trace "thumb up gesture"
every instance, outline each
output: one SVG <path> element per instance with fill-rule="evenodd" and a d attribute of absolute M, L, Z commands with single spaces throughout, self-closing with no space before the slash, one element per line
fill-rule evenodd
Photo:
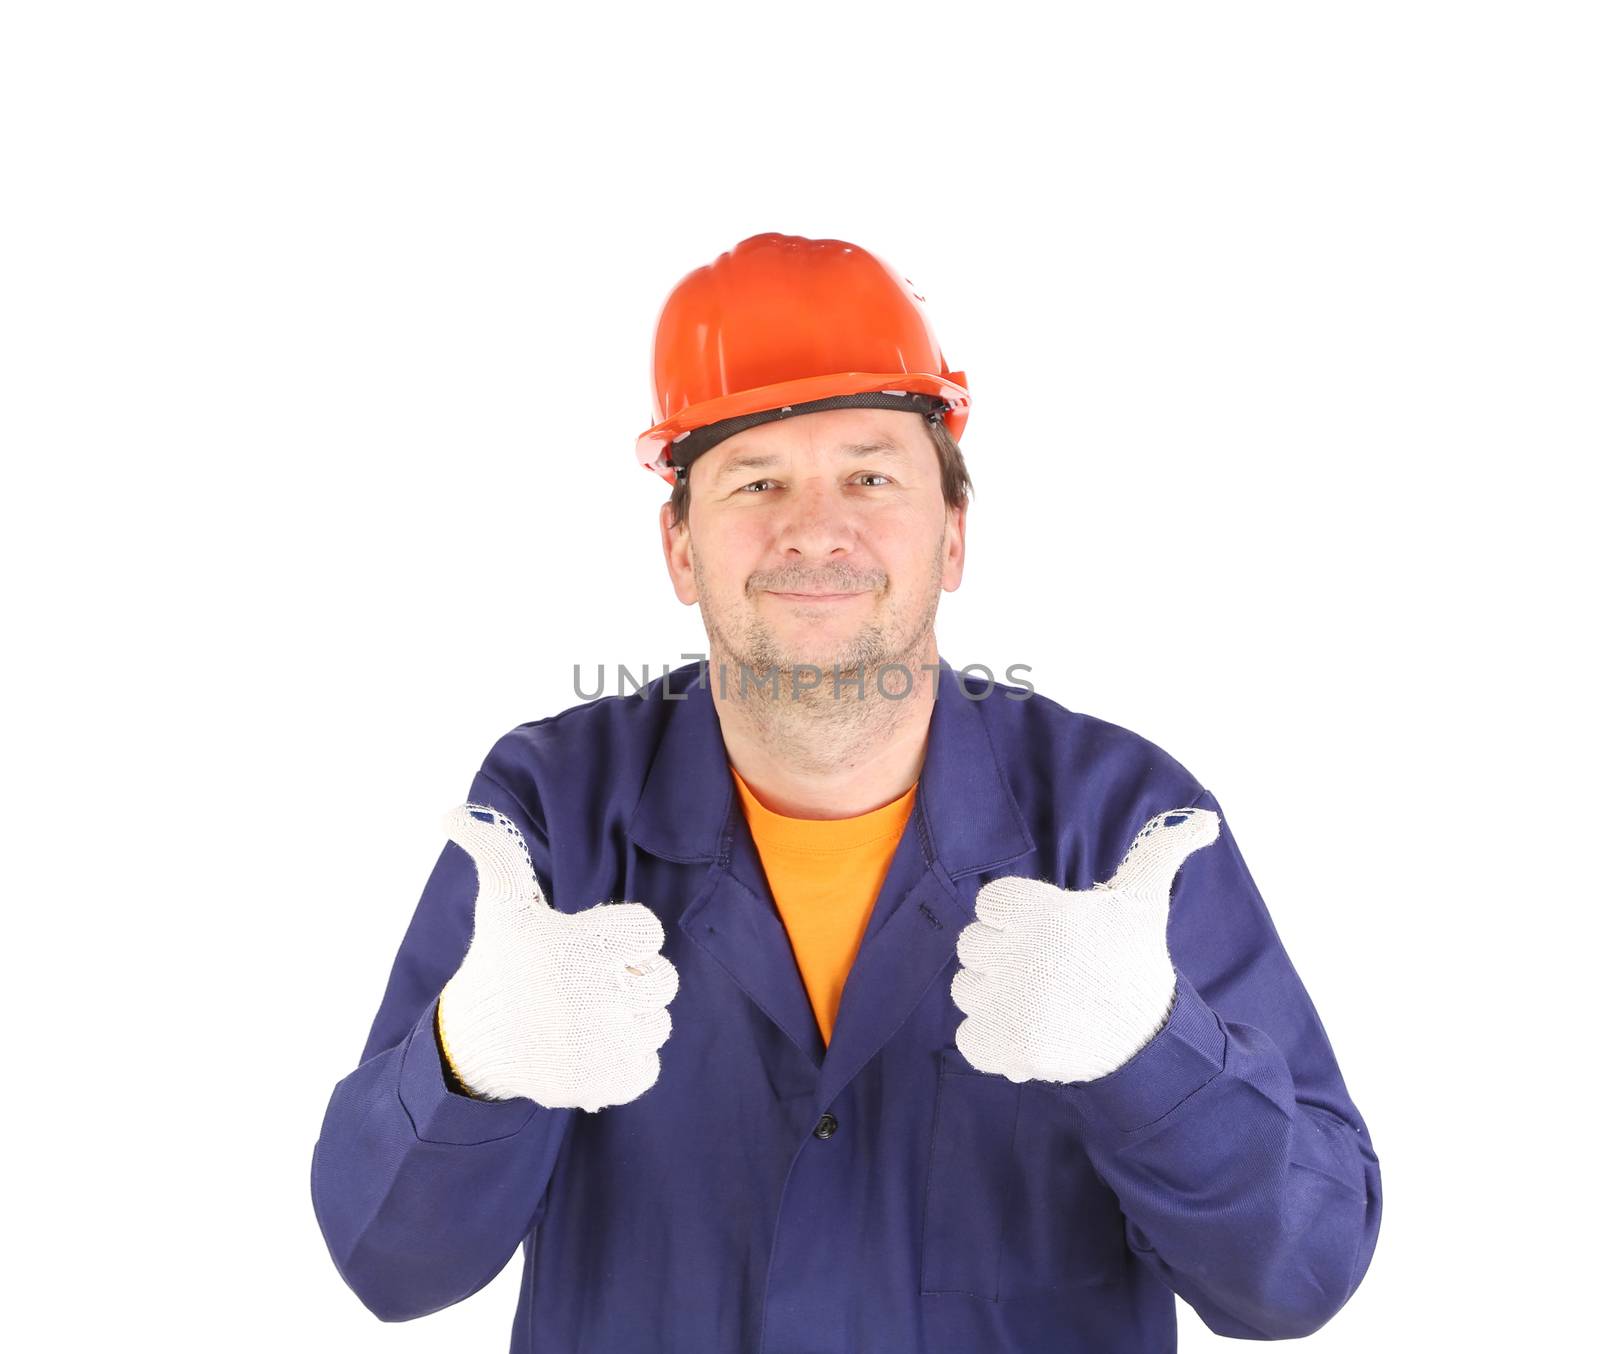
<path fill-rule="evenodd" d="M 1133 1057 L 1166 1023 L 1176 991 L 1176 976 L 1166 944 L 1170 892 L 1177 870 L 1187 856 L 1217 839 L 1220 820 L 1214 811 L 1187 808 L 1156 815 L 1139 831 L 1112 880 L 1081 891 L 1064 890 L 1047 881 L 1012 876 L 994 880 L 979 890 L 975 920 L 962 929 L 956 949 L 961 966 L 952 983 L 952 1001 L 966 1016 L 955 1032 L 956 1047 L 976 1070 L 1006 1075 L 1011 1080 L 1083 1081 L 1105 1076 Z"/>
<path fill-rule="evenodd" d="M 446 835 L 474 859 L 478 880 L 473 937 L 461 966 L 439 995 L 439 1025 L 451 1062 L 468 1090 L 487 1099 L 530 1098 L 544 1106 L 596 1110 L 636 1099 L 656 1081 L 660 1068 L 658 1051 L 672 1031 L 666 1008 L 678 990 L 678 972 L 660 952 L 665 940 L 662 924 L 646 906 L 632 902 L 599 904 L 570 916 L 549 906 L 541 892 L 524 840 L 515 824 L 493 808 L 467 803 L 445 816 Z"/>

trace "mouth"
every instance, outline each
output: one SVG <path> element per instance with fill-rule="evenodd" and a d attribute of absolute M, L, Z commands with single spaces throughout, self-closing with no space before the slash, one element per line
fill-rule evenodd
<path fill-rule="evenodd" d="M 782 600 L 802 604 L 818 604 L 843 601 L 868 595 L 864 592 L 805 593 L 770 591 L 769 595 Z"/>

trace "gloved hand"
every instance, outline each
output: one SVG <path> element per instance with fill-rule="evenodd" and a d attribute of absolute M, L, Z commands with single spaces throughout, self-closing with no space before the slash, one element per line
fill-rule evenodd
<path fill-rule="evenodd" d="M 955 1034 L 956 1045 L 973 1068 L 1018 1082 L 1034 1079 L 1065 1083 L 1101 1078 L 1130 1060 L 1164 1025 L 1176 998 L 1176 976 L 1166 944 L 1170 891 L 1178 868 L 1188 855 L 1218 838 L 1220 820 L 1215 811 L 1185 808 L 1157 815 L 1139 831 L 1112 880 L 1087 890 L 1064 890 L 1047 881 L 1012 876 L 991 881 L 978 892 L 975 920 L 962 929 L 956 948 L 961 965 L 950 988 L 954 1004 L 966 1014 Z"/>
<path fill-rule="evenodd" d="M 633 902 L 599 904 L 570 916 L 549 906 L 541 892 L 524 840 L 515 824 L 493 808 L 467 803 L 445 816 L 447 836 L 473 858 L 478 878 L 474 931 L 466 957 L 439 997 L 439 1026 L 451 1062 L 467 1089 L 487 1099 L 530 1098 L 544 1106 L 596 1110 L 636 1099 L 656 1081 L 661 1067 L 657 1051 L 668 1039 L 672 1023 L 665 1008 L 676 994 L 679 975 L 661 951 L 665 938 L 661 923 L 647 906 Z"/>

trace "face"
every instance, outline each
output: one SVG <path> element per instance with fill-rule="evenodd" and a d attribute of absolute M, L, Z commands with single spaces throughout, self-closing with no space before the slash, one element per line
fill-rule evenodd
<path fill-rule="evenodd" d="M 897 410 L 843 409 L 772 421 L 730 437 L 700 457 L 690 469 L 690 503 L 686 527 L 671 528 L 668 504 L 661 511 L 663 546 L 678 599 L 699 604 L 714 658 L 729 665 L 731 686 L 741 662 L 757 673 L 811 663 L 824 672 L 868 673 L 888 663 L 936 661 L 932 630 L 940 593 L 959 587 L 964 557 L 964 510 L 948 509 L 943 499 L 937 453 L 920 414 Z"/>

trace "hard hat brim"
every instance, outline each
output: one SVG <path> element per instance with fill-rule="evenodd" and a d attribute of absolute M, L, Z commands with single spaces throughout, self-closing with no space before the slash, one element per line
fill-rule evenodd
<path fill-rule="evenodd" d="M 636 441 L 636 455 L 642 467 L 654 471 L 670 484 L 677 482 L 670 460 L 670 448 L 674 440 L 697 428 L 739 416 L 840 395 L 896 390 L 939 396 L 947 402 L 948 410 L 944 421 L 953 438 L 959 440 L 971 406 L 964 371 L 946 374 L 894 372 L 890 373 L 849 372 L 802 378 L 749 389 L 690 405 L 646 431 Z"/>

